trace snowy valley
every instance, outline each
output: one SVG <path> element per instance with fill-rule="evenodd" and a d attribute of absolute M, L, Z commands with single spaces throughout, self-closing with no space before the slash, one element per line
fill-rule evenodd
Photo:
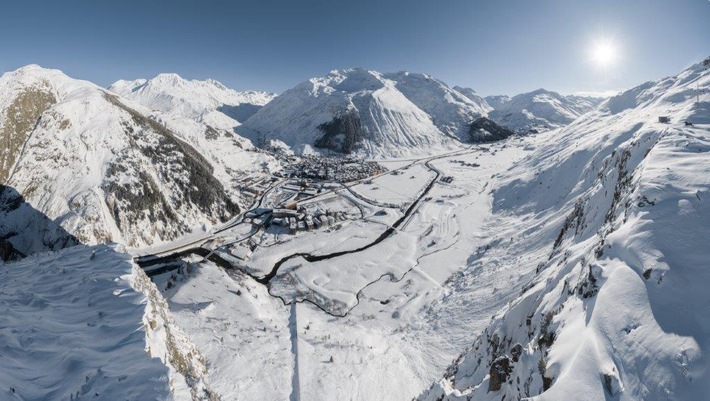
<path fill-rule="evenodd" d="M 0 399 L 15 400 L 54 399 L 261 400 L 696 400 L 710 394 L 710 329 L 708 283 L 710 220 L 710 64 L 706 59 L 671 77 L 637 86 L 605 100 L 562 95 L 543 90 L 511 97 L 485 97 L 425 74 L 347 69 L 305 81 L 279 95 L 259 91 L 236 92 L 213 80 L 187 80 L 173 74 L 115 83 L 106 88 L 37 66 L 28 66 L 0 76 L 0 257 L 0 367 Z"/>

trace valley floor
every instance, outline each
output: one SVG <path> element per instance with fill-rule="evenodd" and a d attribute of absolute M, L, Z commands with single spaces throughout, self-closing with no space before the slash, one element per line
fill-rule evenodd
<path fill-rule="evenodd" d="M 274 399 L 331 400 L 412 399 L 428 386 L 461 351 L 472 342 L 493 314 L 517 293 L 527 277 L 511 272 L 492 271 L 481 275 L 467 305 L 446 306 L 452 287 L 449 278 L 472 263 L 472 252 L 485 249 L 491 243 L 491 192 L 498 175 L 535 148 L 528 138 L 519 138 L 490 145 L 475 146 L 448 155 L 429 159 L 430 173 L 422 161 L 410 161 L 401 175 L 383 175 L 387 189 L 375 201 L 392 201 L 392 194 L 411 203 L 438 171 L 439 178 L 393 235 L 365 250 L 313 263 L 300 259 L 283 266 L 269 286 L 272 295 L 249 275 L 236 271 L 226 271 L 209 262 L 196 263 L 189 271 L 163 274 L 155 279 L 167 299 L 175 324 L 185 331 L 207 361 L 209 386 L 224 399 L 267 400 Z M 272 245 L 264 257 L 254 252 L 255 271 L 267 271 L 274 261 L 292 252 L 353 249 L 382 233 L 398 214 L 395 207 L 389 223 L 365 219 L 329 233 L 308 232 L 297 235 L 287 246 Z M 366 198 L 376 198 L 379 192 L 370 189 Z M 376 178 L 369 188 L 383 186 Z M 374 211 L 379 209 L 355 198 Z"/>

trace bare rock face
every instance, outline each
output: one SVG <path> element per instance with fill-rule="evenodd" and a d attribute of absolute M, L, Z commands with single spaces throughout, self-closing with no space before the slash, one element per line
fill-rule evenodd
<path fill-rule="evenodd" d="M 0 117 L 0 183 L 5 183 L 9 177 L 10 172 L 21 151 L 26 140 L 42 114 L 47 108 L 56 102 L 55 96 L 49 91 L 48 87 L 39 86 L 26 88 L 17 95 Z"/>
<path fill-rule="evenodd" d="M 523 351 L 523 347 L 520 343 L 516 343 L 511 349 L 510 353 L 511 351 L 512 360 L 514 363 L 518 361 Z"/>
<path fill-rule="evenodd" d="M 497 391 L 501 389 L 503 383 L 508 382 L 512 369 L 511 362 L 508 356 L 501 356 L 496 359 L 491 366 L 490 371 L 490 375 L 488 391 Z"/>
<path fill-rule="evenodd" d="M 12 244 L 3 238 L 0 238 L 0 260 L 5 261 L 12 261 L 21 259 L 24 256 L 20 252 L 16 250 Z"/>

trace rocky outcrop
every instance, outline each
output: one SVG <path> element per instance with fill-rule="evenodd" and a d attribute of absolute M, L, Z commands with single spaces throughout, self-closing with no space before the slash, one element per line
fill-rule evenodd
<path fill-rule="evenodd" d="M 198 348 L 190 341 L 188 337 L 174 322 L 170 315 L 168 303 L 155 285 L 142 269 L 135 265 L 133 271 L 131 285 L 135 290 L 144 294 L 146 298 L 146 309 L 143 321 L 146 334 L 147 351 L 149 356 L 159 358 L 170 370 L 172 392 L 178 387 L 186 387 L 193 401 L 217 401 L 221 398 L 212 390 L 207 382 L 208 367 Z"/>
<path fill-rule="evenodd" d="M 503 383 L 508 382 L 511 371 L 512 371 L 510 359 L 506 356 L 501 356 L 494 361 L 491 366 L 489 374 L 490 374 L 489 384 L 488 391 L 499 391 Z"/>
<path fill-rule="evenodd" d="M 27 87 L 18 94 L 0 117 L 0 183 L 6 183 L 13 167 L 29 135 L 41 116 L 48 107 L 56 103 L 56 99 L 47 86 Z"/>
<path fill-rule="evenodd" d="M 15 249 L 13 245 L 4 238 L 0 238 L 0 261 L 12 261 L 22 259 L 25 255 Z"/>

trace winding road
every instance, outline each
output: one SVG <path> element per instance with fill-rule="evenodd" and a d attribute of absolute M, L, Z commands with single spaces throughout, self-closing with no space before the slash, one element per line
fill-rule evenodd
<path fill-rule="evenodd" d="M 350 254 L 361 252 L 377 245 L 395 233 L 401 225 L 406 224 L 419 207 L 434 185 L 442 177 L 442 172 L 430 163 L 436 160 L 473 152 L 472 147 L 457 151 L 420 160 L 411 164 L 422 162 L 428 169 L 434 173 L 434 177 L 428 182 L 424 189 L 410 205 L 402 216 L 371 242 L 355 249 L 319 255 L 313 255 L 309 253 L 294 253 L 284 257 L 275 263 L 271 271 L 261 278 L 239 268 L 239 270 L 253 278 L 257 282 L 268 287 L 271 280 L 278 275 L 280 267 L 289 260 L 300 257 L 309 262 L 316 262 L 335 258 Z M 213 250 L 205 248 L 204 244 L 215 238 L 214 236 L 193 243 L 197 243 L 201 245 L 181 249 L 168 254 L 158 255 L 146 255 L 135 258 L 135 261 L 150 277 L 176 269 L 182 264 L 181 259 L 191 255 L 196 255 L 208 260 L 226 269 L 237 269 L 232 263 L 221 257 Z M 221 233 L 243 221 L 243 217 L 234 219 L 217 230 L 213 234 Z M 309 302 L 330 315 L 340 317 L 344 316 L 334 314 L 308 299 L 295 302 Z M 278 186 L 279 183 L 265 191 L 257 205 L 261 206 L 266 195 Z M 272 294 L 269 287 L 269 294 L 279 298 L 286 305 L 290 304 L 295 301 L 288 301 L 279 296 Z M 244 240 L 257 233 L 260 229 L 256 229 L 238 242 Z M 340 188 L 329 192 L 339 191 L 344 188 Z M 160 266 L 154 269 L 147 269 L 154 266 Z M 375 281 L 379 281 L 381 277 Z"/>

